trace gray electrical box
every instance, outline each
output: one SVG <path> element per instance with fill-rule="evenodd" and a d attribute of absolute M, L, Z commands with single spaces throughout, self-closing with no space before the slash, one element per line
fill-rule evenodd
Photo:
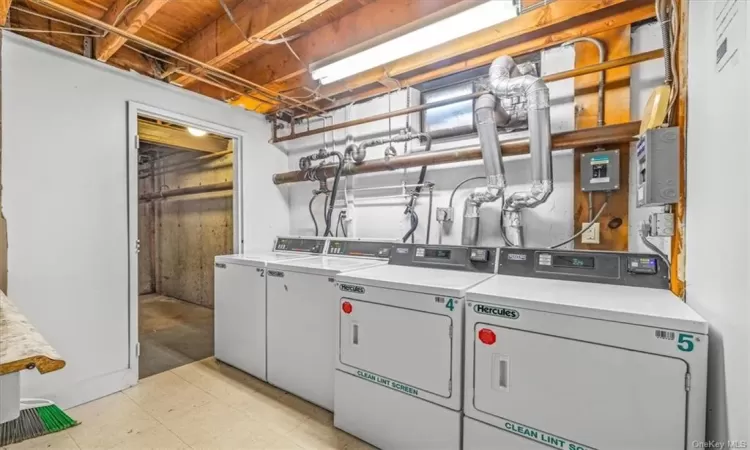
<path fill-rule="evenodd" d="M 609 191 L 613 191 L 620 188 L 619 173 L 620 175 L 619 158 L 620 160 L 619 150 L 610 150 L 608 151 L 597 151 L 581 155 L 581 188 L 583 192 Z"/>
<path fill-rule="evenodd" d="M 679 127 L 674 127 L 647 130 L 640 138 L 636 146 L 637 169 L 637 206 L 658 206 L 677 203 L 679 193 Z"/>

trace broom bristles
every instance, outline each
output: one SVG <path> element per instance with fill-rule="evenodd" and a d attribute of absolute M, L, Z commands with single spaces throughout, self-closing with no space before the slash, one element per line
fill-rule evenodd
<path fill-rule="evenodd" d="M 0 447 L 2 447 L 29 439 L 56 432 L 78 425 L 78 422 L 69 417 L 65 412 L 55 405 L 49 405 L 36 408 L 22 410 L 18 418 L 0 425 Z"/>

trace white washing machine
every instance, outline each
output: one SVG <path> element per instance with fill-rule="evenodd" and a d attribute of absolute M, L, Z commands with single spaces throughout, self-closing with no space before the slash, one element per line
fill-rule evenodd
<path fill-rule="evenodd" d="M 467 292 L 465 354 L 464 449 L 565 450 L 684 450 L 693 448 L 692 442 L 704 442 L 708 332 L 707 322 L 668 290 L 667 268 L 658 257 L 623 253 L 501 249 L 497 275 Z"/>
<path fill-rule="evenodd" d="M 266 266 L 269 262 L 310 258 L 323 253 L 327 242 L 326 238 L 310 237 L 277 237 L 273 251 L 248 253 L 243 255 L 228 255 L 215 257 L 215 289 L 214 312 L 215 355 L 217 359 L 235 367 L 263 380 L 267 380 L 266 367 Z"/>
<path fill-rule="evenodd" d="M 337 316 L 337 298 L 333 275 L 345 272 L 387 264 L 393 241 L 346 239 L 331 238 L 325 256 L 300 260 L 272 262 L 268 264 L 268 311 L 267 371 L 269 383 L 329 410 L 333 410 L 333 393 Z"/>
<path fill-rule="evenodd" d="M 337 275 L 339 331 L 334 390 L 334 422 L 335 426 L 382 449 L 458 449 L 461 445 L 462 378 L 464 297 L 468 289 L 492 276 L 495 270 L 497 250 L 487 248 L 395 244 L 388 265 Z"/>

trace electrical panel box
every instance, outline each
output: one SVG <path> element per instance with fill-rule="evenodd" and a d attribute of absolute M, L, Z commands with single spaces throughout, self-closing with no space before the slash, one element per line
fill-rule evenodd
<path fill-rule="evenodd" d="M 637 168 L 637 206 L 659 206 L 678 202 L 679 188 L 679 127 L 674 127 L 647 130 L 640 138 L 636 146 Z"/>
<path fill-rule="evenodd" d="M 583 192 L 609 191 L 613 191 L 620 188 L 620 183 L 619 176 L 620 172 L 619 161 L 620 157 L 619 150 L 611 150 L 607 151 L 597 151 L 581 155 L 581 187 Z"/>

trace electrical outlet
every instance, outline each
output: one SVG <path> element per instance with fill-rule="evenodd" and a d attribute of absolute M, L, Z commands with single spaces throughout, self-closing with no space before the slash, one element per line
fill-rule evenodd
<path fill-rule="evenodd" d="M 595 223 L 583 233 L 581 237 L 582 243 L 587 244 L 600 244 L 600 223 Z M 583 223 L 582 225 L 584 229 L 590 224 L 588 223 Z"/>

